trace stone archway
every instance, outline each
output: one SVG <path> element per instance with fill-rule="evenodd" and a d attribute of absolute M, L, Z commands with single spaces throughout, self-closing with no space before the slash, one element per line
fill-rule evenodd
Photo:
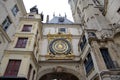
<path fill-rule="evenodd" d="M 52 80 L 85 80 L 84 72 L 83 74 L 81 71 L 77 71 L 73 69 L 66 68 L 64 67 L 58 66 L 56 67 L 48 68 L 41 70 L 38 71 L 38 73 L 37 77 L 38 75 L 37 80 L 46 80 L 48 79 L 45 79 L 46 76 L 51 78 L 51 79 Z M 48 80 L 49 80 L 50 80 L 49 78 Z M 58 77 L 57 78 L 57 76 L 58 76 Z M 61 78 L 61 76 L 62 76 L 62 77 Z M 71 78 L 72 79 L 70 79 L 70 78 Z"/>
<path fill-rule="evenodd" d="M 72 74 L 63 72 L 52 72 L 54 73 L 49 73 L 42 76 L 39 80 L 79 80 L 77 77 Z"/>

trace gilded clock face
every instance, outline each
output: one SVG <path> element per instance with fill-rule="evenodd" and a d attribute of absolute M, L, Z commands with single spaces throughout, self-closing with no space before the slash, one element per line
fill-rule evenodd
<path fill-rule="evenodd" d="M 71 50 L 71 45 L 70 44 L 66 39 L 62 38 L 59 38 L 54 40 L 50 43 L 49 48 L 51 53 L 56 54 L 69 54 Z"/>

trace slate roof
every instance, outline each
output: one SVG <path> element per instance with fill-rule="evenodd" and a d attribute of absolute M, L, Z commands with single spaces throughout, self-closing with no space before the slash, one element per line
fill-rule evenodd
<path fill-rule="evenodd" d="M 49 23 L 62 24 L 72 24 L 73 22 L 69 20 L 65 17 L 58 16 L 54 16 L 48 23 Z"/>

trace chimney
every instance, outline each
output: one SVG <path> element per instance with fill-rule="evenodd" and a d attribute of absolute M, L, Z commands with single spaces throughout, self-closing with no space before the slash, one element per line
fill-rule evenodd
<path fill-rule="evenodd" d="M 49 21 L 49 15 L 47 15 L 46 22 L 47 24 Z"/>
<path fill-rule="evenodd" d="M 44 16 L 42 12 L 40 15 L 41 17 L 41 21 L 45 20 L 44 19 Z"/>
<path fill-rule="evenodd" d="M 67 18 L 66 12 L 65 14 L 65 18 Z"/>
<path fill-rule="evenodd" d="M 55 13 L 53 13 L 53 17 L 55 17 Z"/>

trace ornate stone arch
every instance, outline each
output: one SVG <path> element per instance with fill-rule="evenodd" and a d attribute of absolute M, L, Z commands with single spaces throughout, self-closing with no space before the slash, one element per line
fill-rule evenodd
<path fill-rule="evenodd" d="M 85 80 L 85 79 L 82 73 L 76 71 L 72 69 L 67 68 L 59 66 L 58 67 L 61 67 L 63 69 L 62 72 L 69 73 L 75 76 L 80 80 Z M 51 73 L 55 72 L 55 71 L 57 67 L 55 69 L 54 67 L 52 68 L 47 68 L 37 73 L 39 74 L 36 76 L 38 76 L 37 79 L 38 80 L 43 76 L 49 73 Z"/>

